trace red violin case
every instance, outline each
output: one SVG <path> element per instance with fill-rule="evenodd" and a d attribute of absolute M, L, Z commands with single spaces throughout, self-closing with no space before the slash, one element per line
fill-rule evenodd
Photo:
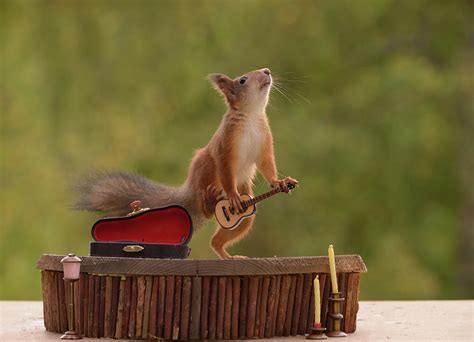
<path fill-rule="evenodd" d="M 90 243 L 90 256 L 132 257 L 182 259 L 187 258 L 191 250 L 187 245 L 192 235 L 192 221 L 190 215 L 182 206 L 174 205 L 160 208 L 142 209 L 135 202 L 131 204 L 134 210 L 129 216 L 99 219 L 93 226 L 91 233 L 95 241 Z"/>

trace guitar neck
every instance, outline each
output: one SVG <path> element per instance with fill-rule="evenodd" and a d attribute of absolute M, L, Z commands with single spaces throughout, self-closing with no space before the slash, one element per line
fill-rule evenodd
<path fill-rule="evenodd" d="M 281 188 L 275 188 L 265 193 L 255 197 L 245 202 L 247 203 L 244 204 L 251 205 L 255 204 L 272 196 L 277 194 L 278 193 L 282 192 Z"/>

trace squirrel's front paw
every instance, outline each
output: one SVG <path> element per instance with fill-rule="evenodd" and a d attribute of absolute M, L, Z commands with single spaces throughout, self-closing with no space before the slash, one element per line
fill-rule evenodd
<path fill-rule="evenodd" d="M 240 213 L 244 212 L 244 208 L 242 203 L 241 201 L 240 194 L 237 192 L 229 194 L 228 195 L 228 199 L 230 203 L 231 207 L 231 209 L 237 209 Z"/>
<path fill-rule="evenodd" d="M 280 188 L 283 192 L 287 193 L 291 191 L 291 188 L 293 188 L 297 186 L 298 185 L 298 181 L 297 180 L 290 177 L 285 177 L 284 179 L 280 180 L 275 180 L 271 182 L 271 186 L 275 188 L 276 187 Z"/>

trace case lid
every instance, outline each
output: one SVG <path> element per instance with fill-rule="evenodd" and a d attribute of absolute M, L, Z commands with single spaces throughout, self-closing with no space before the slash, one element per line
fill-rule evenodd
<path fill-rule="evenodd" d="M 133 241 L 147 243 L 172 244 L 181 245 L 187 244 L 190 240 L 192 235 L 192 221 L 190 215 L 183 207 L 176 205 L 165 207 L 148 209 L 129 216 L 121 217 L 114 217 L 101 219 L 94 223 L 91 233 L 94 240 L 103 242 L 124 241 Z"/>

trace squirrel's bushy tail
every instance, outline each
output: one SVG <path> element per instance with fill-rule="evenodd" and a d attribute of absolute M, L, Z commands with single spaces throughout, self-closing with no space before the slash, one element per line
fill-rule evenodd
<path fill-rule="evenodd" d="M 169 187 L 150 180 L 142 176 L 118 171 L 104 171 L 94 173 L 82 178 L 75 185 L 75 189 L 78 196 L 74 208 L 80 210 L 97 211 L 109 216 L 115 216 L 124 215 L 130 212 L 130 203 L 136 200 L 141 200 L 143 207 L 155 207 L 168 205 L 178 200 L 177 196 L 177 188 Z"/>

